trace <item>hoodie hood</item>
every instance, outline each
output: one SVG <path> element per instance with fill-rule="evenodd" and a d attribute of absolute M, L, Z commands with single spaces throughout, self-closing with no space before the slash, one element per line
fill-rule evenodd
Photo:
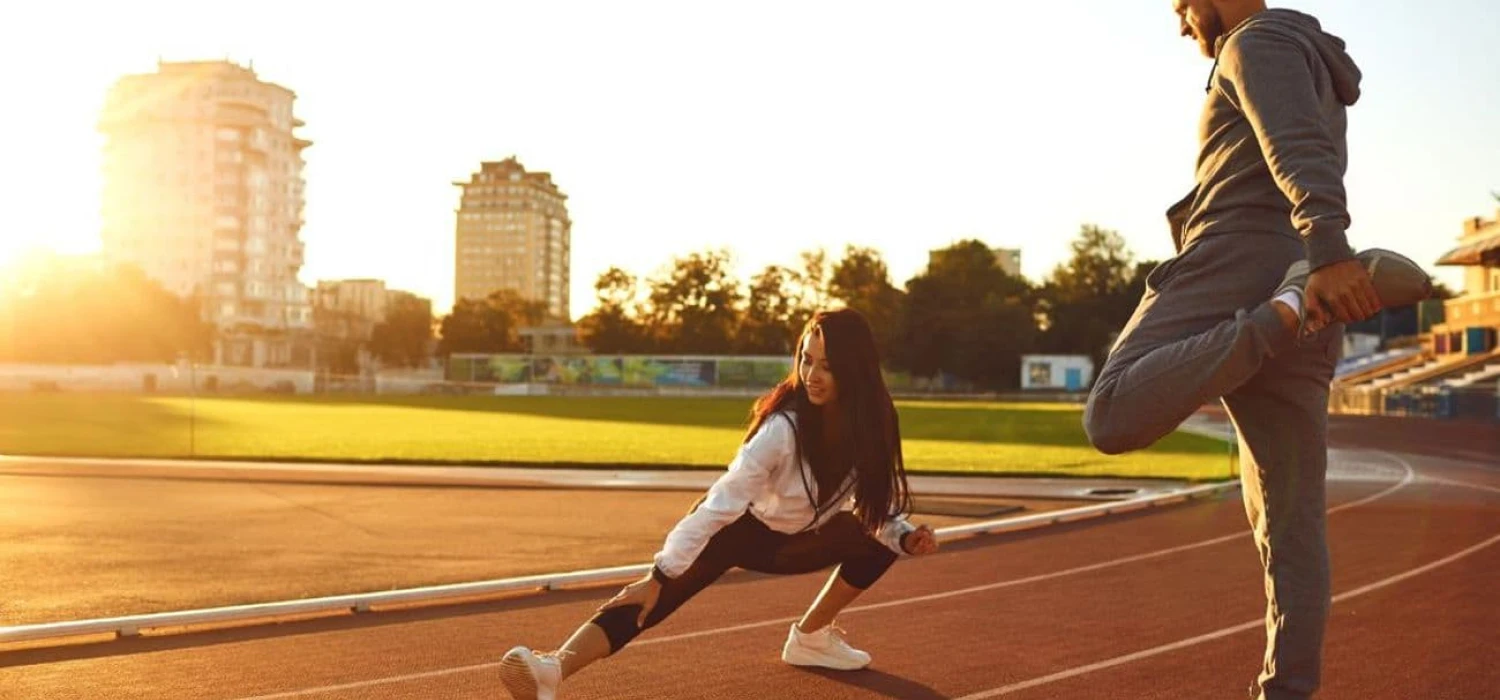
<path fill-rule="evenodd" d="M 1290 10 L 1265 10 L 1246 20 L 1215 42 L 1216 68 L 1211 76 L 1200 129 L 1197 186 L 1181 229 L 1174 228 L 1174 236 L 1184 248 L 1199 237 L 1222 233 L 1265 232 L 1302 237 L 1311 269 L 1354 257 L 1345 233 L 1350 223 L 1344 185 L 1347 162 L 1347 109 L 1359 99 L 1361 74 L 1345 50 L 1343 40 L 1324 32 L 1315 18 Z"/>
<path fill-rule="evenodd" d="M 1323 30 L 1319 21 L 1314 17 L 1294 10 L 1278 8 L 1259 12 L 1242 23 L 1232 31 L 1219 38 L 1215 47 L 1216 55 L 1221 51 L 1225 41 L 1233 34 L 1253 27 L 1258 30 L 1274 32 L 1297 40 L 1312 48 L 1318 54 L 1330 73 L 1335 93 L 1345 106 L 1355 105 L 1361 94 L 1360 85 L 1362 73 L 1346 50 L 1346 44 L 1342 39 Z"/>

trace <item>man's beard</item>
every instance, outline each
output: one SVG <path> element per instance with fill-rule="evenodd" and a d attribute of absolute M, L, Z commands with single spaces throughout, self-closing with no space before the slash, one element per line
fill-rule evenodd
<path fill-rule="evenodd" d="M 1201 34 L 1200 44 L 1205 55 L 1211 58 L 1216 58 L 1216 47 L 1219 39 L 1224 33 L 1222 18 L 1216 13 L 1211 18 L 1205 18 L 1205 26 Z"/>

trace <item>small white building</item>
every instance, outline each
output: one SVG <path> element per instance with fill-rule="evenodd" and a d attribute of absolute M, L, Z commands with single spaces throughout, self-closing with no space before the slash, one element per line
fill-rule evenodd
<path fill-rule="evenodd" d="M 1092 383 L 1094 368 L 1091 358 L 1083 355 L 1024 355 L 1021 359 L 1021 389 L 1026 390 L 1049 390 L 1086 391 Z"/>

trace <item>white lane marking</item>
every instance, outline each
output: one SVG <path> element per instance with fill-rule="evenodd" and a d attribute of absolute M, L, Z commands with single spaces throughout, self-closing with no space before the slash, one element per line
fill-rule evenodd
<path fill-rule="evenodd" d="M 850 613 L 901 606 L 1039 582 L 1167 556 L 1247 537 L 1249 532 L 1238 532 L 1196 542 L 1053 572 L 950 591 L 852 607 L 843 612 Z M 495 668 L 499 667 L 499 661 L 367 680 L 336 685 L 314 687 L 266 695 L 242 697 L 234 700 L 274 700 L 358 689 Z M 788 624 L 801 618 L 787 617 L 640 640 L 632 643 L 633 648 Z M 1364 505 L 1388 496 L 1413 482 L 1416 474 L 1409 463 L 1395 455 L 1389 455 L 1405 468 L 1403 479 L 1371 496 L 1330 508 L 1328 514 Z"/>
<path fill-rule="evenodd" d="M 242 698 L 237 700 L 272 700 L 366 688 L 384 684 L 397 683 L 500 667 L 500 662 L 493 662 L 459 667 L 455 667 L 349 683 L 260 695 Z"/>
<path fill-rule="evenodd" d="M 1201 635 L 1106 660 L 993 689 L 963 696 L 957 700 L 982 700 L 1041 686 L 1181 649 L 1253 629 L 1264 627 L 1265 621 L 1260 619 L 1217 630 Z M 1396 584 L 1407 579 L 1451 563 L 1481 550 L 1500 540 L 1500 533 L 1482 542 L 1433 562 L 1334 596 L 1332 600 L 1336 603 Z"/>

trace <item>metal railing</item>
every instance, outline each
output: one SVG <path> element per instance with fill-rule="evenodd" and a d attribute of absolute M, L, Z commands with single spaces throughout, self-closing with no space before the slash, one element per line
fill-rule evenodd
<path fill-rule="evenodd" d="M 429 604 L 611 584 L 639 578 L 650 570 L 650 563 L 560 573 L 388 591 L 131 616 L 0 627 L 0 644 L 31 643 L 108 635 L 116 639 L 159 630 L 179 631 L 187 628 L 275 620 L 297 616 L 369 613 L 396 605 Z M 1017 531 L 1157 507 L 1215 495 L 1239 486 L 1235 480 L 1189 487 L 1178 491 L 1025 516 L 937 529 L 939 541 Z"/>
<path fill-rule="evenodd" d="M 1349 387 L 1337 388 L 1330 393 L 1330 412 L 1337 414 L 1420 417 L 1443 419 L 1485 419 L 1500 420 L 1500 381 L 1492 385 L 1478 385 L 1469 387 L 1421 386 L 1392 389 L 1364 387 Z"/>

